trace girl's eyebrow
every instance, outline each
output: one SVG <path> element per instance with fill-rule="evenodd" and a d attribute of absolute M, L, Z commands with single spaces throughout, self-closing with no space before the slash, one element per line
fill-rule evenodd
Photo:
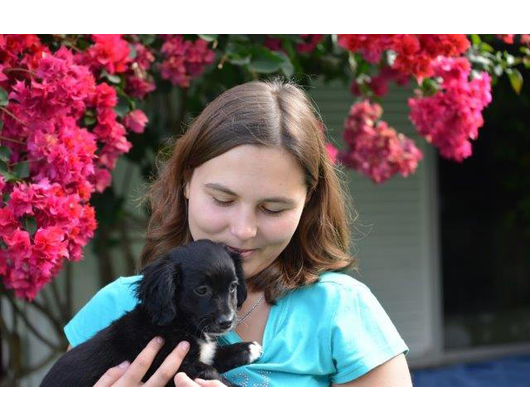
<path fill-rule="evenodd" d="M 210 189 L 218 191 L 237 197 L 237 194 L 233 192 L 229 189 L 221 184 L 217 183 L 208 183 L 204 185 Z M 262 199 L 261 201 L 266 202 L 282 203 L 290 205 L 295 205 L 294 200 L 284 197 L 276 196 L 278 197 L 271 197 Z"/>

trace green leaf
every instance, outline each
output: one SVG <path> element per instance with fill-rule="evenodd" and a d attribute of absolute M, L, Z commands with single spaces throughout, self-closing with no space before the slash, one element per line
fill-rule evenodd
<path fill-rule="evenodd" d="M 119 98 L 118 103 L 114 109 L 117 115 L 122 118 L 129 112 L 130 108 L 128 99 L 120 95 L 118 98 Z"/>
<path fill-rule="evenodd" d="M 272 51 L 265 47 L 257 45 L 254 45 L 251 50 L 252 55 L 250 64 L 248 66 L 250 70 L 260 73 L 273 73 L 279 71 L 284 63 L 283 57 L 277 53 Z"/>
<path fill-rule="evenodd" d="M 9 162 L 11 154 L 11 149 L 8 149 L 10 148 L 4 146 L 0 146 L 0 160 L 7 163 Z"/>
<path fill-rule="evenodd" d="M 19 179 L 12 173 L 8 170 L 8 168 L 7 163 L 2 160 L 0 160 L 0 173 L 3 177 L 6 182 L 14 181 L 18 181 Z"/>
<path fill-rule="evenodd" d="M 139 35 L 139 36 L 141 43 L 145 45 L 149 45 L 153 43 L 156 39 L 156 35 L 152 34 L 141 34 L 143 35 Z"/>
<path fill-rule="evenodd" d="M 494 48 L 490 45 L 489 44 L 482 42 L 484 43 L 480 44 L 480 51 L 484 52 L 485 51 L 490 53 L 494 52 Z"/>
<path fill-rule="evenodd" d="M 129 55 L 129 59 L 134 60 L 137 56 L 137 51 L 134 45 L 132 44 L 128 44 L 128 46 L 130 50 Z"/>
<path fill-rule="evenodd" d="M 30 173 L 29 170 L 29 163 L 27 162 L 19 162 L 14 166 L 13 170 L 17 177 L 23 179 L 28 178 Z"/>
<path fill-rule="evenodd" d="M 521 91 L 523 84 L 523 77 L 519 71 L 520 70 L 518 70 L 514 68 L 513 69 L 509 69 L 506 71 L 513 89 L 519 95 Z"/>
<path fill-rule="evenodd" d="M 228 61 L 235 65 L 245 65 L 250 63 L 251 57 L 251 51 L 247 46 L 240 43 L 234 42 L 230 42 L 226 48 L 226 52 L 229 57 Z"/>
<path fill-rule="evenodd" d="M 281 70 L 286 77 L 289 78 L 294 74 L 294 68 L 293 64 L 287 54 L 283 53 L 285 52 L 276 52 L 276 54 L 280 56 L 283 60 L 283 64 L 281 66 Z"/>
<path fill-rule="evenodd" d="M 293 75 L 295 71 L 294 66 L 291 62 L 290 59 L 287 65 L 286 63 L 281 69 L 283 73 L 286 77 L 290 79 Z"/>
<path fill-rule="evenodd" d="M 353 74 L 356 74 L 357 66 L 357 62 L 355 58 L 355 54 L 351 51 L 349 51 L 349 56 L 348 60 L 351 70 Z"/>
<path fill-rule="evenodd" d="M 248 35 L 238 34 L 233 34 L 231 35 L 230 36 L 230 40 L 236 41 L 247 42 L 249 41 L 249 39 Z"/>
<path fill-rule="evenodd" d="M 8 102 L 8 95 L 6 91 L 1 87 L 0 88 L 0 106 L 7 106 Z"/>
<path fill-rule="evenodd" d="M 503 67 L 499 64 L 495 66 L 493 70 L 495 75 L 497 76 L 501 76 L 503 73 Z"/>
<path fill-rule="evenodd" d="M 35 218 L 33 217 L 25 216 L 23 220 L 23 224 L 26 231 L 32 236 L 34 235 L 37 230 L 37 224 Z"/>
<path fill-rule="evenodd" d="M 97 121 L 96 118 L 86 115 L 84 117 L 84 123 L 86 127 L 94 125 Z"/>
<path fill-rule="evenodd" d="M 433 79 L 429 78 L 425 78 L 422 83 L 421 88 L 422 91 L 425 96 L 431 96 L 435 94 L 439 91 L 440 87 L 440 85 Z"/>
<path fill-rule="evenodd" d="M 199 37 L 204 40 L 208 42 L 212 42 L 216 40 L 217 40 L 218 36 L 217 34 L 215 35 L 208 35 L 198 34 Z"/>
<path fill-rule="evenodd" d="M 515 62 L 515 57 L 506 52 L 504 52 L 504 58 L 505 56 L 506 63 L 508 66 L 512 66 Z"/>
<path fill-rule="evenodd" d="M 121 78 L 117 75 L 112 75 L 108 73 L 104 68 L 101 73 L 101 77 L 105 78 L 114 84 L 118 84 L 121 82 Z"/>
<path fill-rule="evenodd" d="M 481 44 L 481 40 L 479 35 L 473 34 L 470 35 L 471 39 L 473 45 L 479 45 Z"/>

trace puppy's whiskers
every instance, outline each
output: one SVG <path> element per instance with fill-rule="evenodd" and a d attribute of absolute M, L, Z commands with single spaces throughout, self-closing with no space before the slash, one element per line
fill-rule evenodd
<path fill-rule="evenodd" d="M 207 335 L 205 331 L 208 326 L 208 321 L 209 321 L 206 317 L 199 322 L 199 323 L 196 328 L 199 333 L 201 337 Z M 201 325 L 205 324 L 204 325 L 204 326 Z"/>

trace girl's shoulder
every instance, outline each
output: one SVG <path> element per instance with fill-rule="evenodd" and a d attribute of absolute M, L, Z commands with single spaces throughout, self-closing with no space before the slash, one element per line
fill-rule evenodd
<path fill-rule="evenodd" d="M 96 293 L 77 313 L 63 329 L 69 342 L 73 347 L 85 341 L 128 311 L 132 310 L 136 306 L 137 302 L 134 285 L 143 277 L 140 274 L 135 276 L 121 277 L 107 285 Z"/>
<path fill-rule="evenodd" d="M 369 288 L 363 283 L 357 280 L 348 274 L 341 272 L 333 272 L 329 271 L 321 274 L 316 282 L 310 285 L 304 286 L 291 292 L 291 298 L 304 299 L 310 299 L 313 297 L 323 302 L 330 303 L 329 301 L 340 300 L 347 298 L 359 297 L 366 293 L 371 293 Z"/>

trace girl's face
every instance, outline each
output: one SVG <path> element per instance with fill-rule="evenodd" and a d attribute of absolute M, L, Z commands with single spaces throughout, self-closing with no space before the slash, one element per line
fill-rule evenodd
<path fill-rule="evenodd" d="M 241 250 L 252 250 L 242 253 L 245 279 L 260 272 L 272 263 L 287 246 L 297 227 L 306 201 L 307 192 L 302 168 L 285 150 L 247 145 L 243 145 L 234 148 L 194 169 L 190 182 L 186 184 L 184 193 L 188 201 L 188 221 L 191 234 L 194 240 L 207 239 Z"/>

